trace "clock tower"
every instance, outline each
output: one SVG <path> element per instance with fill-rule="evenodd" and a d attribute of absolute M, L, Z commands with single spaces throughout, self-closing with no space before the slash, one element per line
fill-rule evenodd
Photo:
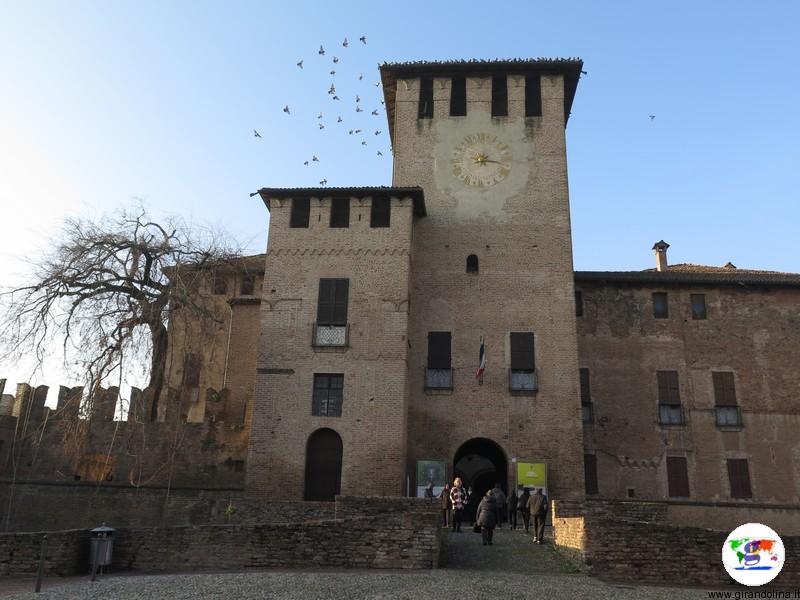
<path fill-rule="evenodd" d="M 427 216 L 415 225 L 412 246 L 409 322 L 407 471 L 413 478 L 420 460 L 441 460 L 448 466 L 449 476 L 458 475 L 478 491 L 499 481 L 508 493 L 518 482 L 516 462 L 546 464 L 546 486 L 551 497 L 575 498 L 583 495 L 583 449 L 565 137 L 565 130 L 582 65 L 580 60 L 539 60 L 424 62 L 381 65 L 381 71 L 394 153 L 393 186 L 420 186 L 425 192 Z M 482 377 L 477 376 L 482 342 L 486 361 Z"/>

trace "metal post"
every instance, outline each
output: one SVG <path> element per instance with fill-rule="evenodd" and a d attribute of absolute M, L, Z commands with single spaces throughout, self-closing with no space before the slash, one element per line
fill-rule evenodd
<path fill-rule="evenodd" d="M 47 537 L 45 534 L 42 538 L 40 549 L 40 554 L 37 577 L 35 589 L 35 592 L 38 593 L 41 591 L 41 586 L 42 582 L 44 565 L 45 555 L 45 548 Z"/>
<path fill-rule="evenodd" d="M 99 539 L 95 545 L 95 549 L 93 555 L 93 559 L 91 580 L 92 582 L 96 581 L 96 577 L 99 559 L 100 547 Z"/>

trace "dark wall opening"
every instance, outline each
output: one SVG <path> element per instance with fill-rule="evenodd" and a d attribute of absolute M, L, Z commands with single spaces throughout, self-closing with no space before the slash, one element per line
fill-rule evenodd
<path fill-rule="evenodd" d="M 333 501 L 340 492 L 343 448 L 340 436 L 334 431 L 330 429 L 319 429 L 310 436 L 307 443 L 304 500 L 309 501 Z"/>
<path fill-rule="evenodd" d="M 461 477 L 464 486 L 473 489 L 464 514 L 465 520 L 473 520 L 478 505 L 484 494 L 498 482 L 505 493 L 508 494 L 508 465 L 506 457 L 501 447 L 490 439 L 482 438 L 473 438 L 462 445 L 455 454 L 453 465 L 454 477 Z"/>

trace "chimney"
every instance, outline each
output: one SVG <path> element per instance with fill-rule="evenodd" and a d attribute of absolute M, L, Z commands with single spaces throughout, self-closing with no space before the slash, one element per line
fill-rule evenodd
<path fill-rule="evenodd" d="M 654 244 L 653 249 L 655 251 L 657 260 L 657 271 L 661 272 L 668 270 L 667 254 L 667 250 L 670 245 L 663 240 L 660 240 Z"/>

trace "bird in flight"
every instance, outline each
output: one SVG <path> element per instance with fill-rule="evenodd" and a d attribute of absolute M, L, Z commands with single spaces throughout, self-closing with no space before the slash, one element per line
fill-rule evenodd
<path fill-rule="evenodd" d="M 379 130 L 377 130 L 374 132 L 374 136 L 375 134 L 376 136 L 381 134 L 382 132 Z"/>
<path fill-rule="evenodd" d="M 342 45 L 343 47 L 347 48 L 349 44 L 347 37 L 345 37 L 343 42 Z"/>
<path fill-rule="evenodd" d="M 360 96 L 356 95 L 356 103 L 358 104 L 360 101 Z"/>
<path fill-rule="evenodd" d="M 334 56 L 333 58 L 333 62 L 334 64 L 339 62 L 339 61 L 338 57 Z"/>
<path fill-rule="evenodd" d="M 296 63 L 298 67 L 302 69 L 303 67 L 303 60 L 301 60 L 297 63 Z"/>
<path fill-rule="evenodd" d="M 317 118 L 319 119 L 323 118 L 323 113 L 321 112 L 319 113 Z"/>
<path fill-rule="evenodd" d="M 260 138 L 262 137 L 258 131 L 254 129 L 254 137 Z"/>
<path fill-rule="evenodd" d="M 588 75 L 588 72 L 583 70 L 581 70 L 581 74 L 584 75 Z"/>
<path fill-rule="evenodd" d="M 319 182 L 321 186 L 323 186 L 327 184 L 327 179 L 324 179 Z"/>
<path fill-rule="evenodd" d="M 354 129 L 353 131 L 352 129 L 348 131 L 349 136 L 350 135 L 353 135 L 354 131 Z"/>
<path fill-rule="evenodd" d="M 360 73 L 358 77 L 358 80 L 362 80 L 363 78 L 363 73 Z"/>
<path fill-rule="evenodd" d="M 341 123 L 343 120 L 341 116 L 338 116 L 337 119 L 337 123 Z"/>
<path fill-rule="evenodd" d="M 336 95 L 334 95 L 332 99 L 335 100 L 340 100 L 340 98 Z"/>
<path fill-rule="evenodd" d="M 355 132 L 356 134 L 361 133 L 362 130 L 360 129 L 356 129 Z"/>
<path fill-rule="evenodd" d="M 651 121 L 652 123 L 656 117 L 656 115 L 649 115 L 649 117 Z"/>
<path fill-rule="evenodd" d="M 336 92 L 334 84 L 332 83 L 328 92 L 329 95 L 335 94 Z"/>
<path fill-rule="evenodd" d="M 325 52 L 325 51 L 322 45 L 321 44 L 318 53 L 319 55 L 324 56 Z"/>
<path fill-rule="evenodd" d="M 375 85 L 375 87 L 379 87 L 380 86 L 380 82 L 376 82 Z"/>
<path fill-rule="evenodd" d="M 356 108 L 356 112 L 362 112 L 364 111 L 360 108 L 361 107 L 357 105 Z"/>
<path fill-rule="evenodd" d="M 312 162 L 319 162 L 319 161 L 318 157 L 315 156 L 317 155 L 312 155 Z"/>
<path fill-rule="evenodd" d="M 366 45 L 366 36 L 361 36 L 359 39 L 362 43 Z"/>
<path fill-rule="evenodd" d="M 361 143 L 361 145 L 366 146 L 367 144 L 366 140 L 362 140 Z"/>
<path fill-rule="evenodd" d="M 336 74 L 336 71 L 335 70 L 331 70 L 330 72 L 330 76 L 331 74 L 332 76 Z"/>
<path fill-rule="evenodd" d="M 309 161 L 307 160 L 302 163 L 306 166 L 310 165 L 309 164 Z"/>
<path fill-rule="evenodd" d="M 376 116 L 380 115 L 379 114 L 377 109 L 376 109 L 372 111 L 371 115 Z"/>
<path fill-rule="evenodd" d="M 320 130 L 324 129 L 325 128 L 324 124 L 320 123 L 318 125 Z"/>
<path fill-rule="evenodd" d="M 382 152 L 381 151 L 377 151 L 377 155 L 379 156 L 383 156 Z"/>
<path fill-rule="evenodd" d="M 288 105 L 285 105 L 284 109 L 283 107 L 283 112 L 290 114 L 290 110 Z"/>
<path fill-rule="evenodd" d="M 382 105 L 385 105 L 385 102 L 382 98 L 380 101 Z"/>

